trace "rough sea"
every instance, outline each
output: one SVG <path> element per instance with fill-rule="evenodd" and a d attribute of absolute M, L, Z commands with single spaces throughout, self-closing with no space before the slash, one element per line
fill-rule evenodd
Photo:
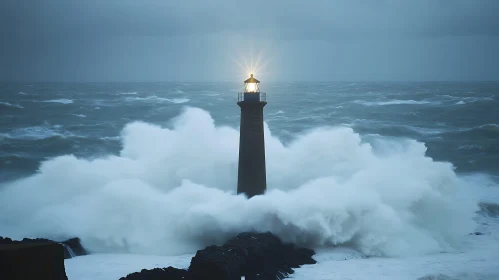
<path fill-rule="evenodd" d="M 337 279 L 369 279 L 369 274 L 383 273 L 386 279 L 415 279 L 431 273 L 445 273 L 457 279 L 497 279 L 492 262 L 499 261 L 498 254 L 486 256 L 487 244 L 498 243 L 499 185 L 499 82 L 433 82 L 409 83 L 399 82 L 263 83 L 260 89 L 268 95 L 265 109 L 268 194 L 249 201 L 235 195 L 237 176 L 239 109 L 236 103 L 241 83 L 187 83 L 0 83 L 0 236 L 64 238 L 78 236 L 86 247 L 95 253 L 173 256 L 192 253 L 208 244 L 219 243 L 235 233 L 247 230 L 272 231 L 284 239 L 321 250 L 340 247 L 342 251 L 319 254 L 319 264 L 338 260 L 374 258 L 372 265 L 397 260 L 402 267 L 414 263 L 413 269 L 390 272 L 396 264 L 388 264 L 386 271 L 365 269 L 366 276 Z M 431 267 L 434 257 L 458 252 L 472 258 L 475 253 L 490 261 L 478 266 L 467 266 L 456 261 Z M 75 258 L 66 264 L 70 279 L 109 279 L 82 271 Z M 122 255 L 113 259 L 123 260 L 121 274 L 128 270 Z M 300 279 L 328 279 L 323 269 L 321 276 Z M 462 263 L 475 264 L 472 260 L 463 257 Z M 361 273 L 354 267 L 344 273 Z M 468 236 L 476 230 L 484 234 Z"/>

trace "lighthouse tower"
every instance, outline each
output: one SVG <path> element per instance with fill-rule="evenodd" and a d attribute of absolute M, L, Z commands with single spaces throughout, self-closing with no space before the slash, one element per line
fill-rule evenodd
<path fill-rule="evenodd" d="M 237 193 L 245 193 L 248 198 L 258 195 L 264 194 L 266 187 L 265 145 L 264 144 L 263 113 L 263 109 L 266 104 L 266 93 L 259 92 L 259 81 L 251 74 L 250 78 L 244 81 L 245 87 L 244 92 L 238 94 L 238 104 L 241 109 L 240 134 L 239 155 L 238 180 Z"/>

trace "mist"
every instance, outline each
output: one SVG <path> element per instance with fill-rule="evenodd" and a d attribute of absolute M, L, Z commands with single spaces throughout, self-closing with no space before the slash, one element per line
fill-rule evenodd
<path fill-rule="evenodd" d="M 95 1 L 49 1 L 8 0 L 0 3 L 0 56 L 1 62 L 0 81 L 70 81 L 74 82 L 139 81 L 239 81 L 250 71 L 255 71 L 264 81 L 429 81 L 437 80 L 456 81 L 499 80 L 499 20 L 496 15 L 499 10 L 499 2 L 491 0 L 384 1 L 354 0 L 323 1 L 236 1 L 223 0 L 209 1 L 161 1 L 157 0 L 135 1 Z"/>

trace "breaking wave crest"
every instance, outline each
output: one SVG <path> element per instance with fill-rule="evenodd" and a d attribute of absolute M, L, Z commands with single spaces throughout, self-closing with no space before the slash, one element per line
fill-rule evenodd
<path fill-rule="evenodd" d="M 60 129 L 60 126 L 54 126 L 46 124 L 38 126 L 32 126 L 23 128 L 15 129 L 7 133 L 0 133 L 0 136 L 10 139 L 23 140 L 40 140 L 55 137 L 70 137 L 75 136 L 69 132 Z"/>
<path fill-rule="evenodd" d="M 38 174 L 0 187 L 0 234 L 13 237 L 38 236 L 60 238 L 78 236 L 87 248 L 95 252 L 122 252 L 160 254 L 190 253 L 213 242 L 222 242 L 232 234 L 247 230 L 271 231 L 286 240 L 313 247 L 347 244 L 367 255 L 395 256 L 423 254 L 452 250 L 463 236 L 475 229 L 473 218 L 478 208 L 478 202 L 466 192 L 466 183 L 457 177 L 450 163 L 436 162 L 425 156 L 425 144 L 408 140 L 392 141 L 375 145 L 361 142 L 361 137 L 350 128 L 323 127 L 307 132 L 285 146 L 265 126 L 268 181 L 268 194 L 250 199 L 235 194 L 239 131 L 229 127 L 217 127 L 208 112 L 195 108 L 188 108 L 172 122 L 172 129 L 141 122 L 130 123 L 122 131 L 121 139 L 123 147 L 119 155 L 111 155 L 93 160 L 80 159 L 68 154 L 42 162 Z"/>
<path fill-rule="evenodd" d="M 468 137 L 473 140 L 473 137 L 485 135 L 492 138 L 493 137 L 499 137 L 499 125 L 497 124 L 489 123 L 491 124 L 485 124 L 471 128 L 458 130 L 456 131 L 451 131 L 445 132 L 451 135 L 455 135 L 457 137 Z"/>
<path fill-rule="evenodd" d="M 171 99 L 167 99 L 167 101 L 172 102 L 170 103 L 181 104 L 186 103 L 190 101 L 190 99 L 184 98 L 175 98 Z"/>
<path fill-rule="evenodd" d="M 354 103 L 360 104 L 366 106 L 376 106 L 395 105 L 415 105 L 430 104 L 433 102 L 428 101 L 402 100 L 397 100 L 381 101 L 371 102 L 369 101 L 355 100 Z"/>
<path fill-rule="evenodd" d="M 70 99 L 52 99 L 54 100 L 50 100 L 40 101 L 42 102 L 49 103 L 53 103 L 68 104 L 72 104 L 74 101 Z"/>
<path fill-rule="evenodd" d="M 12 104 L 7 102 L 0 102 L 0 109 L 3 106 L 7 107 L 16 108 L 23 109 L 24 107 L 20 105 L 16 104 Z"/>
<path fill-rule="evenodd" d="M 146 97 L 128 97 L 124 99 L 129 102 L 138 101 L 156 101 L 154 102 L 160 101 L 164 101 L 172 103 L 179 104 L 185 103 L 190 101 L 190 99 L 184 98 L 174 98 L 172 99 L 159 97 L 157 96 L 150 96 Z"/>

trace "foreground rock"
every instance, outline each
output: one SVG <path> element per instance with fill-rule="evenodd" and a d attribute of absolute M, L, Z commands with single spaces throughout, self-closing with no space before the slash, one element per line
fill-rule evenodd
<path fill-rule="evenodd" d="M 157 268 L 149 270 L 144 269 L 139 272 L 132 273 L 127 276 L 120 279 L 133 280 L 183 280 L 187 279 L 187 270 L 174 268 L 171 266 L 165 269 L 161 268 Z"/>
<path fill-rule="evenodd" d="M 315 264 L 316 262 L 312 257 L 315 251 L 305 248 L 301 248 L 291 244 L 285 244 L 277 237 L 270 233 L 242 233 L 231 239 L 222 246 L 210 246 L 202 250 L 199 250 L 192 259 L 188 270 L 181 270 L 170 267 L 166 269 L 143 270 L 138 273 L 133 273 L 120 280 L 147 280 L 152 279 L 175 280 L 179 279 L 190 280 L 206 279 L 229 280 L 240 280 L 243 275 L 248 280 L 259 279 L 263 280 L 272 279 L 283 279 L 295 271 L 293 269 L 305 264 Z"/>
<path fill-rule="evenodd" d="M 44 242 L 40 243 L 16 242 L 11 241 L 7 243 L 5 238 L 1 240 L 5 242 L 0 245 L 0 279 L 11 280 L 31 280 L 40 279 L 63 280 L 67 280 L 64 264 L 64 250 L 62 245 L 53 242 L 51 243 Z"/>
<path fill-rule="evenodd" d="M 63 247 L 64 259 L 68 259 L 76 256 L 87 255 L 88 253 L 82 246 L 79 238 L 73 238 L 62 242 L 58 242 L 47 239 L 41 238 L 32 239 L 26 238 L 20 241 L 13 240 L 9 238 L 0 237 L 0 245 L 17 244 L 34 244 L 32 243 L 40 244 L 44 244 L 53 243 L 57 244 L 61 247 Z"/>

